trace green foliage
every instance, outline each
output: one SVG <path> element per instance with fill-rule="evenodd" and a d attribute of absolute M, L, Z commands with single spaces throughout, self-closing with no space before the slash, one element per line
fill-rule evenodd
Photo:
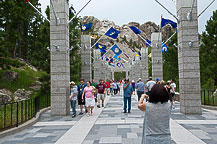
<path fill-rule="evenodd" d="M 122 80 L 126 78 L 126 72 L 115 72 L 114 75 L 115 80 Z"/>
<path fill-rule="evenodd" d="M 23 66 L 26 64 L 24 63 L 23 63 L 16 59 L 7 58 L 3 57 L 0 57 L 0 67 L 4 69 L 10 68 L 11 66 L 14 67 L 18 68 Z"/>
<path fill-rule="evenodd" d="M 177 33 L 167 44 L 168 49 L 168 53 L 164 54 L 165 53 L 162 53 L 163 55 L 163 62 L 164 60 L 163 67 L 163 77 L 165 81 L 171 80 L 172 79 L 177 85 L 177 89 L 178 87 L 178 82 L 179 84 L 178 79 L 179 79 L 178 74 L 178 53 L 177 48 L 172 45 L 175 44 L 177 45 Z"/>
<path fill-rule="evenodd" d="M 201 82 L 202 88 L 210 88 L 207 86 L 214 82 L 215 87 L 217 84 L 217 71 L 216 73 L 217 67 L 217 10 L 213 12 L 213 15 L 207 23 L 206 27 L 206 31 L 202 33 L 201 40 L 202 46 L 201 44 L 200 51 L 200 64 L 201 78 Z"/>
<path fill-rule="evenodd" d="M 27 67 L 26 67 L 23 69 L 12 68 L 11 71 L 14 71 L 18 73 L 18 79 L 16 81 L 10 82 L 3 80 L 2 75 L 5 72 L 9 70 L 0 70 L 0 81 L 1 81 L 0 85 L 0 89 L 6 88 L 7 89 L 11 91 L 11 92 L 15 92 L 18 89 L 22 89 L 29 90 L 29 88 L 32 84 L 34 82 L 39 78 L 45 75 L 48 75 L 44 72 L 39 71 L 37 72 L 36 72 L 31 69 Z"/>

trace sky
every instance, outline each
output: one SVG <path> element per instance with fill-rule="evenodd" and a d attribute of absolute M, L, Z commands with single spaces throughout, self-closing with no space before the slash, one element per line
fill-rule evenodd
<path fill-rule="evenodd" d="M 165 18 L 170 19 L 174 21 L 176 21 L 174 17 L 172 16 L 165 10 L 154 0 L 92 0 L 89 4 L 89 5 L 78 15 L 82 17 L 85 16 L 93 16 L 99 19 L 100 20 L 107 19 L 111 21 L 114 21 L 115 24 L 121 26 L 124 24 L 128 24 L 130 22 L 138 22 L 141 24 L 150 21 L 154 22 L 159 25 L 160 23 L 161 15 Z M 199 17 L 199 33 L 202 33 L 202 31 L 205 31 L 205 26 L 207 21 L 209 20 L 213 13 L 213 11 L 217 10 L 217 0 Z M 176 6 L 174 0 L 157 0 L 161 3 L 167 8 L 175 15 L 176 15 Z M 70 4 L 70 7 L 73 3 L 73 6 L 77 12 L 90 0 L 69 0 Z M 198 15 L 207 7 L 212 0 L 197 0 L 198 2 Z M 50 0 L 39 0 L 44 16 L 44 12 L 47 6 L 50 2 Z"/>

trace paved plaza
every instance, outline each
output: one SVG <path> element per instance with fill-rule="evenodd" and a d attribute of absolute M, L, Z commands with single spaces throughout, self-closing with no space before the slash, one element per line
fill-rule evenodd
<path fill-rule="evenodd" d="M 137 96 L 133 94 L 132 101 L 132 109 L 131 113 L 123 113 L 122 95 L 117 95 L 113 96 L 106 96 L 106 104 L 105 108 L 95 108 L 93 116 L 87 117 L 86 115 L 80 116 L 75 117 L 77 118 L 71 118 L 71 116 L 59 117 L 52 117 L 49 111 L 41 115 L 39 122 L 25 130 L 17 133 L 13 135 L 2 138 L 0 141 L 1 144 L 55 144 L 53 143 L 62 144 L 81 144 L 79 143 L 88 144 L 112 144 L 136 144 L 141 143 L 142 136 L 143 122 L 144 113 L 137 109 Z M 172 110 L 171 121 L 170 120 L 171 125 L 172 144 L 201 144 L 205 143 L 210 144 L 217 144 L 217 111 L 207 110 L 203 109 L 203 115 L 184 115 L 180 113 L 179 104 L 177 101 L 175 104 L 176 108 Z M 78 106 L 77 108 L 78 112 L 79 110 Z"/>

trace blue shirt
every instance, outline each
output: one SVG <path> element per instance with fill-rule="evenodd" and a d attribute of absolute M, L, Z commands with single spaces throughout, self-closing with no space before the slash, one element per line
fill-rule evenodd
<path fill-rule="evenodd" d="M 130 83 L 126 89 L 124 89 L 124 97 L 130 97 L 132 92 L 133 92 L 133 88 L 132 87 Z M 124 87 L 128 84 L 124 84 L 123 87 Z"/>
<path fill-rule="evenodd" d="M 143 91 L 144 93 L 144 86 L 145 86 L 143 82 L 139 81 L 136 85 L 137 91 Z"/>
<path fill-rule="evenodd" d="M 85 84 L 80 84 L 77 86 L 78 96 L 78 97 L 82 97 L 82 94 L 84 89 L 87 85 L 84 83 Z"/>

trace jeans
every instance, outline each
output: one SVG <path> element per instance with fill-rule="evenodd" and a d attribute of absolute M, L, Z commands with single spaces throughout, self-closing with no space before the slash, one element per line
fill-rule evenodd
<path fill-rule="evenodd" d="M 72 100 L 70 101 L 72 110 L 72 115 L 76 115 L 76 100 Z"/>
<path fill-rule="evenodd" d="M 129 97 L 124 97 L 124 112 L 126 112 L 127 108 L 127 100 L 128 102 L 128 112 L 130 112 L 131 108 L 131 96 Z"/>
<path fill-rule="evenodd" d="M 137 91 L 138 98 L 138 102 L 140 99 L 142 94 L 144 94 L 144 91 Z"/>

